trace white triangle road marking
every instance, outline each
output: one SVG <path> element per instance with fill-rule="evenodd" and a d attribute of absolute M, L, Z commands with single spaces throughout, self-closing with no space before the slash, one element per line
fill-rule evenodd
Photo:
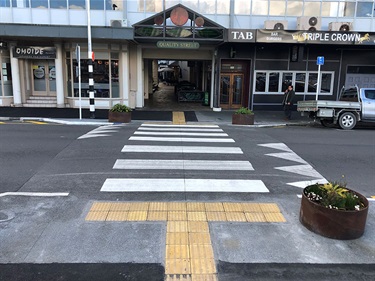
<path fill-rule="evenodd" d="M 301 181 L 297 182 L 287 183 L 288 185 L 295 186 L 301 188 L 305 188 L 307 186 L 312 185 L 317 183 L 322 184 L 329 182 L 324 178 L 320 178 L 322 179 L 318 179 L 306 181 Z"/>
<path fill-rule="evenodd" d="M 275 157 L 292 161 L 298 162 L 303 164 L 307 164 L 307 162 L 295 153 L 293 152 L 282 152 L 280 153 L 273 153 L 267 154 L 265 155 Z"/>
<path fill-rule="evenodd" d="M 294 173 L 315 178 L 325 178 L 315 170 L 312 166 L 307 164 L 308 165 L 298 165 L 279 167 L 275 167 L 275 169 L 281 170 L 287 172 Z"/>
<path fill-rule="evenodd" d="M 267 147 L 279 150 L 290 152 L 292 152 L 292 151 L 288 146 L 283 143 L 269 143 L 265 144 L 258 144 L 258 146 Z"/>

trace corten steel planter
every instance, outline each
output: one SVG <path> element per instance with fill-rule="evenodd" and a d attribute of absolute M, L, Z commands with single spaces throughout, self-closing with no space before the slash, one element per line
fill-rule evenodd
<path fill-rule="evenodd" d="M 109 122 L 120 123 L 127 123 L 131 122 L 131 112 L 115 112 L 109 111 L 108 116 L 108 120 Z"/>
<path fill-rule="evenodd" d="M 364 233 L 368 210 L 368 200 L 363 195 L 351 190 L 350 191 L 357 195 L 363 203 L 365 207 L 357 211 L 350 211 L 331 209 L 309 200 L 305 194 L 306 187 L 303 191 L 300 212 L 300 222 L 308 229 L 316 233 L 329 238 L 344 240 L 355 239 L 361 237 Z"/>
<path fill-rule="evenodd" d="M 254 114 L 233 114 L 232 117 L 232 124 L 241 125 L 253 125 L 254 123 Z"/>

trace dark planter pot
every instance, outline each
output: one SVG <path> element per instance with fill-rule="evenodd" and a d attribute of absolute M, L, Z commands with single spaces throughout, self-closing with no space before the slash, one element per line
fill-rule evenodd
<path fill-rule="evenodd" d="M 232 124 L 241 125 L 253 125 L 254 123 L 254 114 L 233 114 L 232 117 Z"/>
<path fill-rule="evenodd" d="M 115 112 L 109 111 L 108 117 L 108 121 L 110 122 L 119 123 L 127 123 L 131 122 L 131 112 Z"/>
<path fill-rule="evenodd" d="M 350 211 L 331 209 L 325 207 L 308 199 L 305 194 L 305 189 L 302 194 L 302 198 L 300 212 L 300 222 L 308 229 L 316 233 L 329 238 L 344 240 L 356 239 L 362 236 L 364 232 L 368 211 L 368 200 L 362 195 L 352 190 L 352 192 L 357 195 L 366 207 L 358 211 Z"/>

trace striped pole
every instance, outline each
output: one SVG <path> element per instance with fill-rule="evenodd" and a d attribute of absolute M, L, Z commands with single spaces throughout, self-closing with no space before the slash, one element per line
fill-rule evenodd
<path fill-rule="evenodd" d="M 89 93 L 90 113 L 90 118 L 93 119 L 95 118 L 95 109 L 94 88 L 93 70 L 93 66 L 94 56 L 92 51 L 91 36 L 91 25 L 90 4 L 90 0 L 86 0 L 87 18 L 88 38 L 88 63 L 87 61 L 88 67 L 89 87 Z"/>

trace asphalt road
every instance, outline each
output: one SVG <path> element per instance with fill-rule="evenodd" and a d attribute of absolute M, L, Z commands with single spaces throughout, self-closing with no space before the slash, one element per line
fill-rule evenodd
<path fill-rule="evenodd" d="M 296 221 L 299 203 L 297 197 L 302 189 L 289 184 L 312 179 L 311 175 L 294 172 L 289 168 L 299 163 L 308 163 L 313 171 L 327 179 L 346 181 L 350 187 L 362 193 L 367 197 L 374 196 L 375 168 L 375 135 L 373 129 L 363 128 L 347 131 L 317 127 L 299 127 L 247 128 L 224 125 L 220 126 L 244 152 L 240 155 L 213 155 L 206 153 L 190 156 L 189 160 L 248 160 L 255 170 L 237 171 L 154 169 L 143 170 L 139 169 L 121 170 L 112 169 L 117 159 L 135 159 L 184 160 L 186 156 L 174 154 L 168 155 L 152 152 L 124 154 L 121 150 L 126 144 L 138 145 L 141 141 L 129 141 L 141 123 L 110 127 L 20 124 L 11 123 L 0 125 L 0 192 L 69 192 L 68 198 L 23 198 L 0 197 L 0 280 L 163 280 L 163 261 L 164 253 L 160 246 L 165 240 L 165 226 L 161 224 L 112 224 L 108 233 L 102 224 L 83 223 L 91 201 L 96 200 L 125 201 L 252 201 L 278 202 L 288 221 Z M 334 243 L 329 239 L 320 239 L 290 222 L 280 227 L 213 224 L 212 230 L 219 280 L 370 280 L 374 277 L 375 249 L 365 249 L 365 255 L 361 258 L 361 245 L 369 245 L 371 234 L 363 240 L 346 243 Z M 174 192 L 162 193 L 152 192 L 142 193 L 100 192 L 102 186 L 107 178 L 176 178 L 188 179 L 201 178 L 262 180 L 270 193 L 196 193 Z M 274 155 L 284 151 L 294 152 L 293 161 Z M 324 253 L 320 261 L 310 256 L 317 248 Z M 303 246 L 298 239 L 307 234 Z M 344 257 L 339 250 L 350 248 Z M 223 149 L 234 145 L 222 143 Z M 327 259 L 335 265 L 324 265 Z M 105 272 L 108 279 L 103 279 L 101 272 Z M 302 263 L 297 260 L 305 260 L 310 262 Z M 98 241 L 109 241 L 102 245 Z M 57 242 L 53 237 L 60 237 Z"/>

